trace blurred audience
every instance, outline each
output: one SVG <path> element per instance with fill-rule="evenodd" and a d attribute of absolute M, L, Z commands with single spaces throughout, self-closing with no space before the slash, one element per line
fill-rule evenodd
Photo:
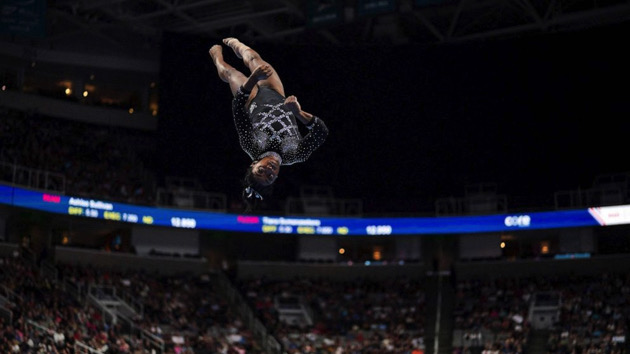
<path fill-rule="evenodd" d="M 51 118 L 3 109 L 1 113 L 3 122 L 0 128 L 0 162 L 40 170 L 48 171 L 65 175 L 65 193 L 76 196 L 89 197 L 139 204 L 153 204 L 157 179 L 151 169 L 156 149 L 152 135 L 117 127 L 104 126 Z M 4 180 L 14 176 L 2 176 Z"/>
<path fill-rule="evenodd" d="M 381 353 L 385 352 L 406 353 L 419 353 L 424 351 L 424 341 L 425 297 L 421 280 L 402 278 L 384 281 L 360 280 L 339 282 L 323 279 L 298 278 L 290 281 L 263 279 L 253 279 L 238 282 L 238 286 L 260 319 L 282 344 L 288 353 Z"/>
<path fill-rule="evenodd" d="M 184 275 L 163 276 L 132 271 L 124 272 L 113 272 L 81 267 L 60 266 L 60 277 L 79 291 L 74 294 L 67 289 L 64 282 L 53 282 L 41 276 L 36 268 L 20 258 L 3 258 L 0 274 L 3 295 L 8 301 L 2 303 L 2 307 L 11 312 L 11 318 L 3 317 L 0 323 L 0 353 L 75 353 L 75 346 L 85 345 L 103 353 L 150 353 L 160 347 L 158 338 L 163 340 L 166 353 L 262 353 L 261 349 L 239 318 L 230 312 L 224 299 L 217 295 L 208 276 L 195 277 Z M 116 324 L 106 318 L 105 313 L 88 300 L 87 289 L 97 285 L 101 295 L 102 289 L 116 289 L 116 294 L 142 305 L 143 311 L 129 320 L 134 327 L 143 330 L 129 331 L 129 323 L 119 318 Z"/>
<path fill-rule="evenodd" d="M 560 317 L 553 329 L 548 342 L 549 353 L 605 353 L 618 354 L 627 352 L 628 346 L 626 340 L 628 332 L 628 321 L 630 317 L 630 274 L 604 274 L 596 276 L 573 277 L 554 280 L 554 287 L 561 295 Z"/>
<path fill-rule="evenodd" d="M 464 337 L 454 340 L 462 345 L 455 348 L 457 353 L 475 352 L 490 353 L 523 353 L 527 345 L 530 332 L 530 324 L 528 320 L 529 308 L 536 292 L 554 292 L 560 295 L 558 304 L 559 318 L 549 330 L 546 352 L 550 354 L 591 353 L 613 354 L 627 352 L 628 318 L 630 318 L 630 274 L 605 274 L 594 276 L 539 277 L 515 279 L 475 280 L 460 281 L 457 285 L 455 316 L 455 330 Z"/>
<path fill-rule="evenodd" d="M 462 348 L 455 348 L 465 352 L 471 347 L 490 352 L 511 353 L 523 353 L 526 345 L 530 327 L 528 320 L 529 301 L 535 289 L 527 279 L 514 280 L 510 279 L 499 279 L 497 280 L 467 280 L 458 282 L 456 292 L 456 306 L 454 312 L 455 323 L 454 328 L 457 333 L 462 333 L 463 338 L 461 338 Z"/>

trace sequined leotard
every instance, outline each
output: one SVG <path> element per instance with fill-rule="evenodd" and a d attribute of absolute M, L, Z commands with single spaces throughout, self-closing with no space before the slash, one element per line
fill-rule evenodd
<path fill-rule="evenodd" d="M 314 116 L 310 123 L 306 126 L 309 130 L 308 134 L 302 137 L 298 129 L 296 119 L 292 113 L 283 107 L 285 98 L 276 91 L 266 86 L 258 86 L 258 92 L 251 102 L 247 110 L 246 105 L 249 95 L 240 88 L 233 99 L 232 106 L 235 124 L 241 147 L 249 155 L 252 160 L 256 160 L 271 154 L 279 154 L 282 166 L 306 161 L 314 150 L 318 148 L 325 140 L 328 134 L 328 129 L 322 120 Z"/>

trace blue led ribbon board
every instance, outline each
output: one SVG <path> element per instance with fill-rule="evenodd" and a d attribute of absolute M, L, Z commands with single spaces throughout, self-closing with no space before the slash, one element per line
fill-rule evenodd
<path fill-rule="evenodd" d="M 289 217 L 256 215 L 242 215 L 225 213 L 141 206 L 99 200 L 46 193 L 4 185 L 0 185 L 0 203 L 25 208 L 60 214 L 138 224 L 163 226 L 181 228 L 257 233 L 309 235 L 368 236 L 442 234 L 459 234 L 541 229 L 617 225 L 630 223 L 630 205 L 626 205 L 572 210 L 473 216 L 439 217 L 389 218 Z"/>

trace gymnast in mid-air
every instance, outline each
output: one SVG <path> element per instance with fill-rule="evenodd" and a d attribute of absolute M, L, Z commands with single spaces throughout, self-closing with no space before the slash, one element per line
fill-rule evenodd
<path fill-rule="evenodd" d="M 232 49 L 236 56 L 241 59 L 251 72 L 248 77 L 224 61 L 222 45 L 215 45 L 210 48 L 209 52 L 221 80 L 229 84 L 233 97 L 232 106 L 233 116 L 241 147 L 253 161 L 246 170 L 242 195 L 247 206 L 250 211 L 257 200 L 262 200 L 264 195 L 268 195 L 272 185 L 279 175 L 280 167 L 306 161 L 309 157 L 325 140 L 329 131 L 321 119 L 303 110 L 296 97 L 292 95 L 285 98 L 284 88 L 279 76 L 272 66 L 261 58 L 258 53 L 235 38 L 226 38 L 222 42 Z M 297 120 L 308 129 L 308 133 L 303 137 L 299 131 Z"/>

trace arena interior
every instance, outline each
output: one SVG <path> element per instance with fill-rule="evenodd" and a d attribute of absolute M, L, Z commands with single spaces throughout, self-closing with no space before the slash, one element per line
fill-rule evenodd
<path fill-rule="evenodd" d="M 626 0 L 109 0 L 2 0 L 0 20 L 0 353 L 246 353 L 615 354 L 630 353 L 630 251 L 629 66 L 630 2 Z M 303 107 L 325 121 L 330 131 L 327 141 L 304 163 L 283 167 L 272 194 L 251 213 L 244 213 L 240 184 L 250 159 L 242 150 L 233 124 L 230 88 L 218 78 L 207 49 L 228 37 L 235 37 L 258 51 L 280 74 L 287 94 L 296 95 Z M 241 61 L 225 46 L 225 59 L 246 73 Z"/>

